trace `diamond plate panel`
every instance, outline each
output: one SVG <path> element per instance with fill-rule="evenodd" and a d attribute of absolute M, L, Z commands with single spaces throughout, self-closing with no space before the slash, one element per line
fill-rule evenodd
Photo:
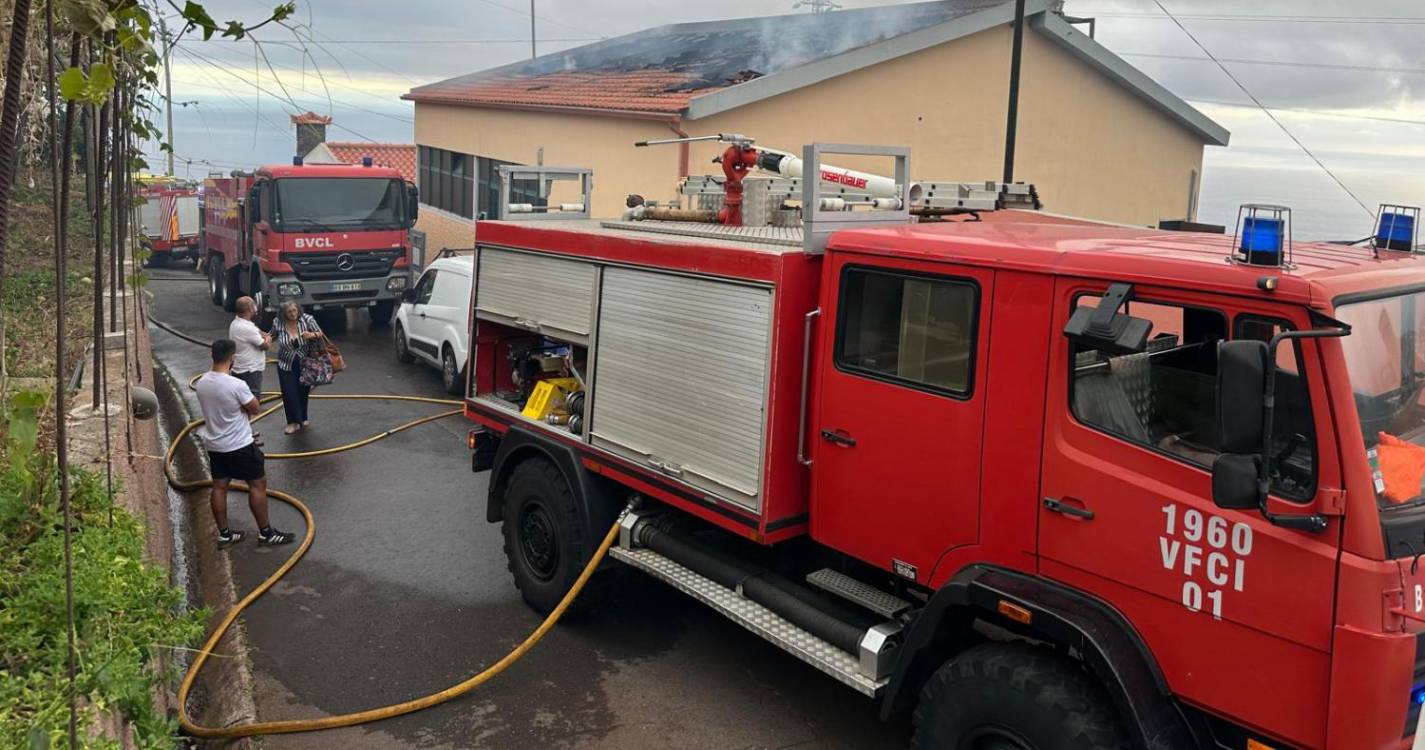
<path fill-rule="evenodd" d="M 887 618 L 893 618 L 912 607 L 909 602 L 846 575 L 830 569 L 822 569 L 806 575 L 806 579 L 808 583 L 830 593 L 834 594 Z"/>
<path fill-rule="evenodd" d="M 746 226 L 730 226 L 689 222 L 659 221 L 652 220 L 634 221 L 608 220 L 600 223 L 604 228 L 716 239 L 743 241 L 774 245 L 799 247 L 802 242 L 802 231 L 800 227 Z"/>
<path fill-rule="evenodd" d="M 871 680 L 861 673 L 857 657 L 847 653 L 803 630 L 767 609 L 651 550 L 615 547 L 609 550 L 610 556 L 642 570 L 702 602 L 750 631 L 868 697 L 877 697 L 889 679 Z"/>

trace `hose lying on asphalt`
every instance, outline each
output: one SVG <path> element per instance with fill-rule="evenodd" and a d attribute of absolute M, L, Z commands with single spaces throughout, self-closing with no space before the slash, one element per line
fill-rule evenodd
<path fill-rule="evenodd" d="M 180 726 L 188 735 L 204 738 L 236 738 L 258 735 L 308 732 L 351 726 L 387 719 L 433 707 L 463 695 L 486 683 L 519 660 L 547 634 L 577 597 L 618 536 L 619 524 L 615 523 L 563 599 L 529 636 L 499 660 L 466 680 L 443 690 L 399 703 L 357 712 L 307 720 L 287 720 L 218 727 L 198 725 L 187 713 L 188 697 L 195 681 L 207 659 L 238 616 L 292 569 L 310 547 L 315 535 L 315 521 L 311 510 L 295 496 L 269 488 L 267 495 L 295 508 L 305 518 L 306 532 L 301 542 L 276 571 L 238 601 L 217 626 L 197 652 L 180 685 L 178 696 Z M 460 408 L 416 419 L 360 440 L 330 448 L 309 451 L 265 454 L 268 459 L 295 459 L 330 455 L 359 448 L 416 426 L 462 413 Z M 171 486 L 183 492 L 210 488 L 212 479 L 182 480 L 175 474 L 174 459 L 178 447 L 187 436 L 206 421 L 199 418 L 186 424 L 172 440 L 165 455 L 164 474 Z M 459 401 L 415 396 L 377 395 L 313 394 L 312 399 L 347 400 L 380 400 L 457 405 Z M 280 394 L 263 393 L 262 404 L 278 401 L 251 419 L 255 423 L 280 408 Z M 233 481 L 229 490 L 247 493 L 247 484 Z M 153 321 L 166 330 L 177 333 L 167 326 Z"/>

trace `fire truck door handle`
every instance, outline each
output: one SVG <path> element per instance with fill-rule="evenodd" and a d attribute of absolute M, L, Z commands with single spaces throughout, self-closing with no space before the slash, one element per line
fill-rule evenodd
<path fill-rule="evenodd" d="M 821 309 L 817 308 L 807 313 L 804 319 L 804 348 L 801 379 L 801 386 L 797 454 L 799 463 L 805 466 L 809 466 L 813 463 L 806 452 L 806 426 L 810 384 L 811 350 L 813 323 L 821 314 Z"/>
<path fill-rule="evenodd" d="M 829 429 L 822 429 L 821 434 L 823 439 L 844 447 L 854 447 L 857 441 L 852 437 L 843 433 Z"/>
<path fill-rule="evenodd" d="M 1056 498 L 1046 497 L 1043 501 L 1043 505 L 1047 510 L 1071 517 L 1081 519 L 1086 521 L 1094 519 L 1096 513 L 1078 504 L 1072 504 Z"/>

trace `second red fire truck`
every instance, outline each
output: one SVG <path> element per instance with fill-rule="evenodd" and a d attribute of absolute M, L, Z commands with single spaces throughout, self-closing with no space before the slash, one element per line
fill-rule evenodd
<path fill-rule="evenodd" d="M 418 202 L 415 186 L 404 180 L 396 169 L 371 165 L 369 157 L 360 165 L 304 165 L 296 158 L 293 165 L 264 166 L 252 173 L 235 173 L 228 177 L 210 177 L 205 181 L 201 253 L 207 272 L 212 302 L 231 311 L 238 296 L 251 296 L 256 302 L 264 324 L 283 302 L 295 301 L 308 310 L 368 308 L 374 323 L 388 323 L 399 299 L 410 285 L 410 230 L 417 218 Z"/>
<path fill-rule="evenodd" d="M 800 227 L 746 225 L 768 186 L 747 186 L 740 225 L 653 220 L 483 221 L 478 224 L 468 392 L 474 470 L 490 472 L 485 517 L 503 525 L 510 570 L 527 603 L 547 613 L 570 587 L 611 523 L 623 525 L 612 557 L 676 587 L 843 684 L 879 701 L 884 714 L 914 713 L 916 748 L 1409 748 L 1416 734 L 1425 682 L 1425 263 L 1414 251 L 1418 210 L 1384 206 L 1375 238 L 1355 247 L 1291 241 L 1286 211 L 1251 206 L 1231 235 L 1178 233 L 1084 222 L 1021 211 L 971 213 L 976 220 L 911 223 L 905 151 L 887 150 L 900 160 L 896 199 L 827 197 L 803 183 Z M 808 148 L 805 174 L 819 174 L 820 154 Z"/>

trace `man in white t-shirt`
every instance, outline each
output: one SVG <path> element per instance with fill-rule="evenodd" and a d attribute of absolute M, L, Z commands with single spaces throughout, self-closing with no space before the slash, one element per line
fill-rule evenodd
<path fill-rule="evenodd" d="M 254 440 L 249 416 L 260 413 L 260 401 L 249 389 L 247 384 L 231 375 L 236 346 L 232 339 L 217 339 L 211 346 L 212 368 L 196 382 L 197 398 L 205 421 L 198 431 L 208 452 L 212 481 L 210 503 L 218 533 L 217 543 L 220 549 L 242 540 L 244 533 L 229 529 L 226 500 L 230 482 L 235 479 L 247 483 L 250 509 L 259 525 L 259 545 L 275 545 L 292 542 L 294 535 L 276 530 L 270 525 L 268 515 L 264 457 Z"/>
<path fill-rule="evenodd" d="M 271 345 L 271 338 L 253 322 L 257 312 L 255 302 L 251 297 L 243 296 L 235 300 L 236 316 L 230 324 L 229 337 L 236 345 L 236 352 L 232 369 L 232 375 L 245 382 L 254 396 L 261 399 L 263 375 L 266 364 L 265 352 Z"/>

